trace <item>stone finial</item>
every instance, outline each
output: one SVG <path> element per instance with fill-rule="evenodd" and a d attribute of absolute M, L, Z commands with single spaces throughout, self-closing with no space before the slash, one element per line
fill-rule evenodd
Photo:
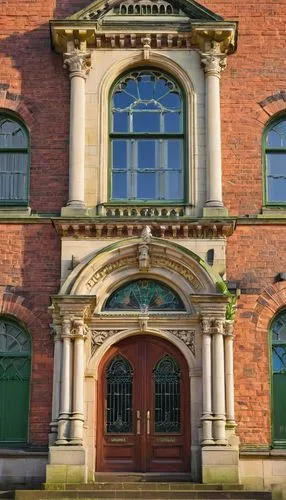
<path fill-rule="evenodd" d="M 90 70 L 91 66 L 91 54 L 87 52 L 82 51 L 76 47 L 72 52 L 68 52 L 64 54 L 64 68 L 68 69 L 70 73 L 70 78 L 77 76 L 85 78 Z"/>
<path fill-rule="evenodd" d="M 142 231 L 141 233 L 141 237 L 146 244 L 150 243 L 152 236 L 151 228 L 149 226 L 145 226 Z"/>

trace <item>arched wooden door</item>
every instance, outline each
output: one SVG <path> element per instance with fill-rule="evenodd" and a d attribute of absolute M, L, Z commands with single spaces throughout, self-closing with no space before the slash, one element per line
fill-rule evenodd
<path fill-rule="evenodd" d="M 113 346 L 102 361 L 99 372 L 97 445 L 97 471 L 128 472 L 132 471 L 151 472 L 183 472 L 189 470 L 190 441 L 189 434 L 189 381 L 186 361 L 178 349 L 166 341 L 155 337 L 141 335 L 126 339 Z"/>

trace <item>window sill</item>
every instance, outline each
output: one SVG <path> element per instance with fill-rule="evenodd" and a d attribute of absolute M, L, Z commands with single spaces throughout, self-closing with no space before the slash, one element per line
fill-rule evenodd
<path fill-rule="evenodd" d="M 31 208 L 26 206 L 1 206 L 0 204 L 0 218 L 5 218 L 26 217 L 31 215 Z"/>

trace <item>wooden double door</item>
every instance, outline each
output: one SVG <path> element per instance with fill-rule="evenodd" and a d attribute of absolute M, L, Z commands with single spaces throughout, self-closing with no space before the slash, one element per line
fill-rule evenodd
<path fill-rule="evenodd" d="M 189 436 L 189 411 L 189 381 L 187 364 L 181 353 L 170 343 L 156 337 L 142 335 L 126 339 L 111 348 L 101 363 L 99 374 L 97 442 L 97 471 L 128 472 L 132 471 L 151 472 L 184 472 L 189 470 L 190 441 Z"/>

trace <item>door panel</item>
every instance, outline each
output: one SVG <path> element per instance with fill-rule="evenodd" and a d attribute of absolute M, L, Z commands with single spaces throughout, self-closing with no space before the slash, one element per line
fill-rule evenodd
<path fill-rule="evenodd" d="M 123 341 L 112 347 L 103 360 L 99 372 L 98 426 L 97 441 L 97 471 L 121 471 L 180 472 L 189 470 L 189 394 L 188 371 L 185 360 L 179 351 L 166 341 L 154 337 L 141 335 Z"/>

